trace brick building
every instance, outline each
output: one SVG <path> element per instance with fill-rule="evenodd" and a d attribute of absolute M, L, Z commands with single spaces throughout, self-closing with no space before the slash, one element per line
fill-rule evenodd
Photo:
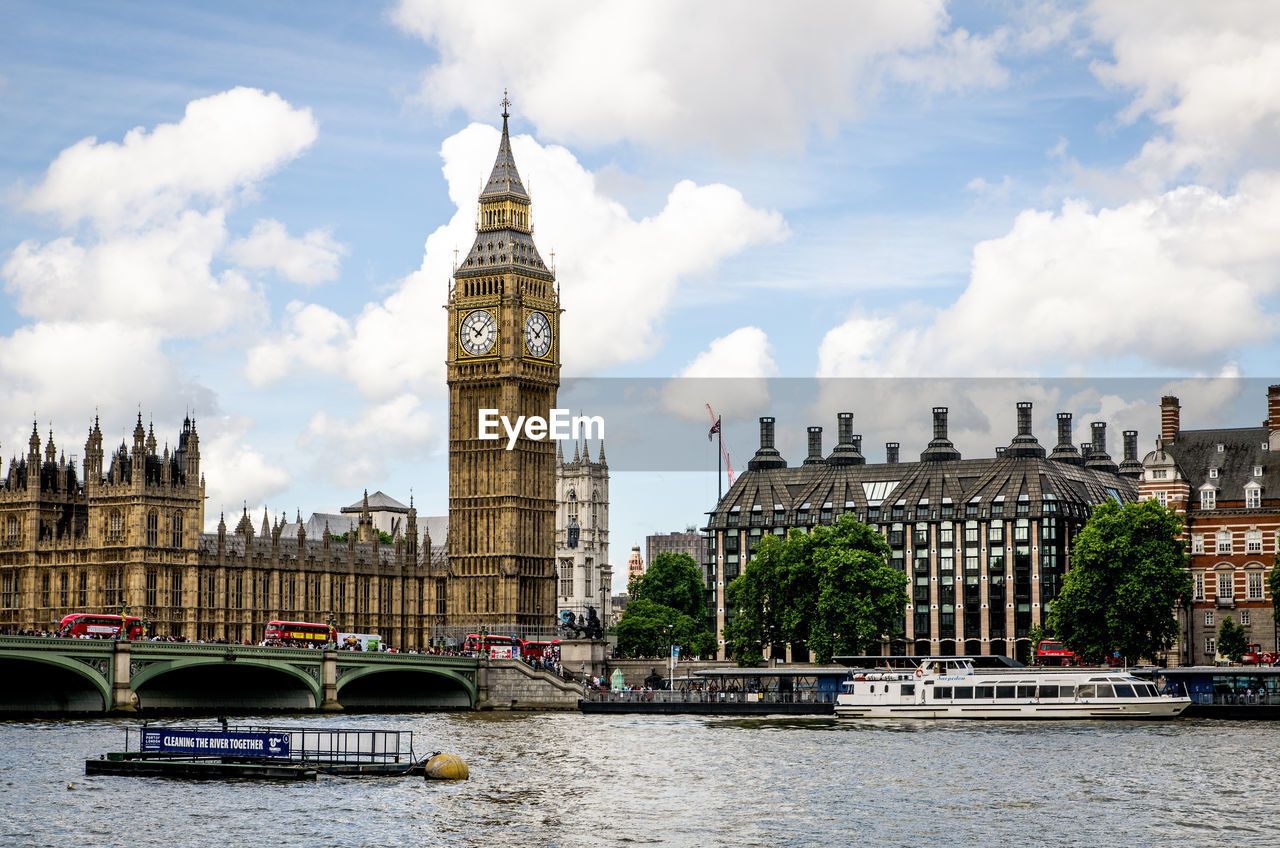
<path fill-rule="evenodd" d="M 1276 559 L 1280 511 L 1280 386 L 1272 385 L 1267 391 L 1267 416 L 1261 427 L 1185 430 L 1180 427 L 1180 403 L 1177 397 L 1165 396 L 1161 403 L 1161 432 L 1155 450 L 1145 456 L 1139 493 L 1183 514 L 1193 580 L 1193 599 L 1189 610 L 1181 611 L 1183 637 L 1175 661 L 1194 664 L 1213 663 L 1221 622 L 1228 617 L 1244 627 L 1249 641 L 1274 651 L 1276 638 L 1268 580 Z"/>

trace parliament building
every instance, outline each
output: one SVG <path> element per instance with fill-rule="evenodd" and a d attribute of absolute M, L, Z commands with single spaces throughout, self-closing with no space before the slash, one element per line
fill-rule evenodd
<path fill-rule="evenodd" d="M 106 456 L 97 419 L 89 431 L 81 470 L 33 428 L 26 457 L 15 457 L 0 480 L 0 631 L 49 629 L 68 612 L 127 612 L 144 618 L 155 635 L 257 642 L 270 619 L 331 622 L 341 631 L 379 633 L 387 644 L 410 650 L 458 641 L 467 631 L 547 636 L 557 622 L 557 474 L 571 472 L 580 488 L 603 498 L 576 549 L 560 538 L 562 559 L 585 568 L 568 598 L 584 602 L 607 590 L 607 467 L 599 463 L 557 463 L 555 443 L 522 436 L 509 451 L 505 440 L 479 439 L 479 409 L 497 409 L 501 415 L 550 417 L 559 387 L 561 310 L 555 276 L 534 246 L 530 201 L 512 157 L 504 99 L 502 138 L 490 177 L 480 196 L 476 240 L 453 275 L 447 299 L 449 418 L 449 517 L 444 538 L 433 540 L 411 506 L 395 519 L 389 545 L 372 516 L 385 505 L 365 503 L 343 526 L 330 528 L 264 517 L 256 529 L 246 510 L 232 528 L 222 516 L 215 533 L 205 533 L 205 488 L 196 423 L 187 418 L 172 452 L 138 417 L 131 445 L 124 441 Z"/>

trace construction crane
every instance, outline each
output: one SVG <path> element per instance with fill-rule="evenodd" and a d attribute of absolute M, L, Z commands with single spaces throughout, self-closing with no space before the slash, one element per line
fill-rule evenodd
<path fill-rule="evenodd" d="M 728 477 L 730 488 L 735 483 L 736 476 L 731 464 L 728 448 L 724 441 L 723 436 L 722 429 L 715 426 L 720 422 L 720 418 L 715 414 L 709 403 L 705 404 L 712 423 L 713 430 L 719 437 L 719 446 L 721 455 Z"/>

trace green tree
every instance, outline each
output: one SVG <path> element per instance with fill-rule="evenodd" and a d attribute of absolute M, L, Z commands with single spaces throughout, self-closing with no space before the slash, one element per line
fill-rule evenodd
<path fill-rule="evenodd" d="M 631 600 L 650 600 L 669 607 L 691 617 L 706 618 L 706 598 L 702 572 L 692 557 L 683 553 L 663 553 L 656 556 L 643 574 L 633 577 L 628 588 Z"/>
<path fill-rule="evenodd" d="M 1273 607 L 1273 619 L 1277 626 L 1280 627 L 1280 554 L 1278 552 L 1271 572 L 1268 577 L 1268 586 L 1271 596 Z M 1280 651 L 1280 644 L 1274 647 Z M 1278 535 L 1277 542 L 1280 543 L 1280 535 Z"/>
<path fill-rule="evenodd" d="M 1111 500 L 1099 506 L 1074 540 L 1069 569 L 1059 596 L 1053 601 L 1046 626 L 1082 659 L 1097 661 L 1116 651 L 1129 659 L 1154 658 L 1180 635 L 1175 610 L 1190 594 L 1192 583 L 1181 538 L 1183 524 L 1179 516 L 1151 500 L 1123 505 Z"/>
<path fill-rule="evenodd" d="M 394 545 L 394 538 L 389 534 L 384 531 L 378 530 L 379 542 L 383 545 Z M 330 540 L 334 542 L 347 543 L 350 531 L 339 534 L 330 534 Z"/>
<path fill-rule="evenodd" d="M 905 575 L 888 565 L 889 546 L 878 532 L 845 514 L 831 527 L 817 527 L 810 533 L 793 529 L 785 541 L 777 537 L 764 537 L 742 574 L 731 583 L 725 597 L 735 616 L 725 631 L 726 641 L 731 645 L 741 666 L 761 662 L 765 645 L 807 642 L 818 662 L 828 662 L 835 653 L 858 653 L 892 632 L 907 601 Z"/>
<path fill-rule="evenodd" d="M 686 554 L 665 553 L 657 555 L 645 573 L 632 579 L 629 585 L 630 601 L 614 632 L 617 639 L 616 654 L 627 657 L 667 656 L 673 644 L 680 646 L 683 654 L 691 656 L 703 656 L 716 653 L 716 640 L 706 627 L 706 602 L 702 575 L 695 561 Z"/>
<path fill-rule="evenodd" d="M 1218 635 L 1217 653 L 1225 657 L 1232 662 L 1240 662 L 1248 647 L 1247 637 L 1243 626 L 1236 623 L 1228 616 L 1221 623 Z"/>

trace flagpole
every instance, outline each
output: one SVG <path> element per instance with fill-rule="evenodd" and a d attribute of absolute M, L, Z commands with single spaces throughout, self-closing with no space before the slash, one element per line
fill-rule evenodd
<path fill-rule="evenodd" d="M 722 424 L 721 417 L 718 416 L 716 421 L 717 433 L 717 482 L 718 490 L 717 509 L 723 497 L 722 484 L 722 470 L 723 457 L 722 434 Z"/>

